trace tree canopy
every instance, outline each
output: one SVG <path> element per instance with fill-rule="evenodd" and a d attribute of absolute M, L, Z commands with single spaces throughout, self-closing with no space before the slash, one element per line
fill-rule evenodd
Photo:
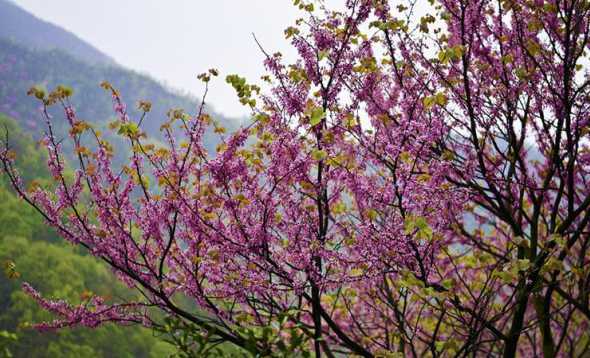
<path fill-rule="evenodd" d="M 59 86 L 47 92 L 35 87 L 28 92 L 46 108 L 61 107 L 69 125 L 69 142 L 78 157 L 72 176 L 66 176 L 63 145 L 53 134 L 49 115 L 43 143 L 55 189 L 24 186 L 14 163 L 15 153 L 9 146 L 0 155 L 4 169 L 16 192 L 66 240 L 83 248 L 112 267 L 119 279 L 142 294 L 109 302 L 98 295 L 89 295 L 82 303 L 50 300 L 28 283 L 23 290 L 58 319 L 36 324 L 37 329 L 50 330 L 73 326 L 97 327 L 107 322 L 138 323 L 166 333 L 185 355 L 201 356 L 223 342 L 256 356 L 310 355 L 334 357 L 343 354 L 362 356 L 581 356 L 589 353 L 590 229 L 589 150 L 590 73 L 587 65 L 590 46 L 590 1 L 446 0 L 395 2 L 383 0 L 347 0 L 343 9 L 331 10 L 323 2 L 295 0 L 304 17 L 284 32 L 299 56 L 292 63 L 263 49 L 268 74 L 256 85 L 234 74 L 226 77 L 242 104 L 252 109 L 252 121 L 229 134 L 205 112 L 205 97 L 195 115 L 172 109 L 160 127 L 163 143 L 151 143 L 145 125 L 151 110 L 148 102 L 139 103 L 140 117 L 130 116 L 120 91 L 108 81 L 101 85 L 113 102 L 115 117 L 112 127 L 128 145 L 129 157 L 122 169 L 113 164 L 112 145 L 75 112 L 70 88 Z M 215 153 L 205 147 L 203 137 L 209 127 L 221 136 Z M 219 73 L 213 69 L 199 76 L 206 89 Z"/>

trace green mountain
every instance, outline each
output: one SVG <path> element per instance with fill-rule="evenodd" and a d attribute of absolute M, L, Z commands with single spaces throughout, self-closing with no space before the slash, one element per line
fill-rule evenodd
<path fill-rule="evenodd" d="M 132 119 L 136 119 L 141 115 L 136 106 L 139 100 L 147 100 L 152 102 L 152 109 L 142 128 L 151 136 L 158 137 L 160 125 L 166 118 L 167 110 L 180 107 L 190 114 L 196 112 L 199 102 L 197 98 L 171 90 L 149 76 L 115 65 L 110 58 L 72 34 L 56 26 L 38 19 L 7 0 L 0 0 L 0 83 L 0 111 L 18 120 L 24 131 L 31 132 L 35 137 L 43 133 L 44 121 L 39 110 L 39 103 L 36 99 L 28 97 L 26 93 L 30 87 L 39 85 L 49 91 L 60 84 L 72 87 L 75 92 L 71 101 L 75 108 L 79 117 L 96 125 L 106 127 L 106 123 L 113 119 L 114 115 L 111 97 L 98 85 L 103 81 L 109 81 L 120 93 L 127 106 L 128 113 Z M 65 117 L 58 107 L 51 111 L 59 135 L 66 135 Z M 212 117 L 229 130 L 235 129 L 241 121 L 224 117 L 214 113 L 208 107 L 208 112 Z M 212 151 L 218 138 L 209 132 L 204 139 L 207 147 Z"/>
<path fill-rule="evenodd" d="M 18 119 L 24 130 L 37 134 L 42 132 L 44 123 L 39 108 L 39 102 L 35 99 L 27 96 L 26 92 L 30 87 L 38 85 L 50 90 L 60 84 L 71 86 L 75 90 L 71 100 L 79 117 L 94 124 L 105 126 L 114 116 L 111 96 L 98 85 L 106 80 L 118 89 L 127 105 L 128 113 L 132 119 L 140 116 L 137 106 L 138 100 L 148 100 L 152 102 L 152 109 L 145 121 L 142 128 L 152 136 L 158 137 L 160 126 L 166 118 L 166 112 L 172 108 L 183 108 L 189 113 L 195 113 L 199 102 L 196 98 L 175 93 L 150 77 L 120 67 L 93 65 L 83 62 L 60 50 L 34 50 L 5 39 L 0 38 L 0 111 Z M 60 134 L 65 135 L 65 119 L 62 111 L 57 107 L 51 111 Z M 213 117 L 229 129 L 234 129 L 240 122 L 213 113 Z M 204 139 L 208 147 L 213 149 L 216 137 L 211 133 Z"/>

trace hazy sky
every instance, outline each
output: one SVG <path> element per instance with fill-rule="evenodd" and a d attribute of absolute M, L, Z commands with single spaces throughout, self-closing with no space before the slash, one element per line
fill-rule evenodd
<path fill-rule="evenodd" d="M 248 112 L 239 104 L 232 90 L 223 79 L 228 73 L 237 73 L 253 81 L 257 81 L 264 70 L 262 63 L 263 56 L 252 38 L 253 31 L 268 52 L 280 51 L 286 54 L 293 54 L 292 50 L 283 37 L 283 30 L 302 14 L 292 6 L 292 0 L 57 0 L 14 0 L 22 7 L 40 18 L 58 25 L 74 33 L 110 56 L 123 66 L 148 74 L 174 88 L 185 90 L 199 96 L 203 88 L 195 76 L 211 67 L 219 68 L 223 76 L 212 82 L 208 101 L 219 112 L 233 116 L 243 115 Z"/>

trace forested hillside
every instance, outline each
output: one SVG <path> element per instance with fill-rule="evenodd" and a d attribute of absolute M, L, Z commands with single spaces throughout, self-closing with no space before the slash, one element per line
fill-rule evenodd
<path fill-rule="evenodd" d="M 67 85 L 75 91 L 71 100 L 80 118 L 99 127 L 106 127 L 106 123 L 114 117 L 111 96 L 98 86 L 101 82 L 107 81 L 120 91 L 127 106 L 128 113 L 134 120 L 140 115 L 136 105 L 139 100 L 147 100 L 152 102 L 151 112 L 141 128 L 151 135 L 158 137 L 160 124 L 166 119 L 166 113 L 172 108 L 181 108 L 190 113 L 194 113 L 200 103 L 199 99 L 178 92 L 168 88 L 145 74 L 141 74 L 117 65 L 106 55 L 69 32 L 55 25 L 42 21 L 14 4 L 6 0 L 0 0 L 0 15 L 3 20 L 0 24 L 0 111 L 16 119 L 24 130 L 31 133 L 35 137 L 41 135 L 44 127 L 39 109 L 39 103 L 25 94 L 34 85 L 49 91 L 60 85 Z M 54 118 L 58 133 L 63 135 L 63 113 L 58 107 L 50 110 Z M 215 119 L 229 129 L 236 127 L 239 121 L 209 112 Z M 206 142 L 209 149 L 214 149 L 215 138 L 209 133 Z M 200 84 L 195 75 L 195 86 L 197 91 Z"/>
<path fill-rule="evenodd" d="M 68 85 L 75 90 L 71 100 L 80 118 L 101 127 L 114 117 L 111 96 L 98 85 L 103 81 L 111 82 L 123 95 L 123 99 L 127 104 L 128 112 L 131 117 L 137 119 L 140 113 L 137 109 L 137 101 L 142 100 L 152 101 L 152 109 L 142 128 L 151 135 L 158 136 L 161 123 L 165 120 L 167 111 L 173 108 L 181 108 L 190 113 L 194 113 L 199 103 L 195 98 L 174 93 L 156 81 L 148 77 L 120 67 L 104 66 L 96 66 L 85 63 L 60 50 L 43 51 L 30 49 L 6 39 L 0 39 L 0 111 L 8 114 L 19 121 L 25 130 L 37 135 L 42 134 L 43 124 L 38 102 L 33 98 L 27 97 L 26 92 L 31 86 L 39 86 L 51 91 L 58 84 Z M 229 128 L 235 127 L 238 122 L 214 114 L 214 118 Z M 56 107 L 52 111 L 59 129 L 63 134 L 65 123 L 61 127 L 59 118 L 63 118 L 63 111 Z M 209 148 L 213 148 L 214 138 L 211 134 L 206 140 Z M 198 82 L 195 77 L 196 86 Z"/>

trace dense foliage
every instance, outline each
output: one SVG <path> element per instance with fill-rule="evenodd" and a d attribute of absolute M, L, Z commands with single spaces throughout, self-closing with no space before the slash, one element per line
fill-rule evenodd
<path fill-rule="evenodd" d="M 96 259 L 56 240 L 56 233 L 45 225 L 40 215 L 22 202 L 10 189 L 6 176 L 1 176 L 0 181 L 0 262 L 3 271 L 0 281 L 0 357 L 10 356 L 21 357 L 161 357 L 173 352 L 172 347 L 158 338 L 149 330 L 136 327 L 104 326 L 97 330 L 81 329 L 68 329 L 54 333 L 41 333 L 28 327 L 31 323 L 51 319 L 50 315 L 21 291 L 20 286 L 23 281 L 29 282 L 50 297 L 65 299 L 74 302 L 84 299 L 84 295 L 99 294 L 112 297 L 131 297 L 129 290 L 114 281 L 111 273 Z M 31 137 L 22 133 L 14 121 L 0 114 L 0 131 L 3 137 L 7 129 L 10 143 L 18 152 L 19 167 L 27 184 L 34 181 L 40 185 L 49 185 L 46 157 L 37 147 Z"/>
<path fill-rule="evenodd" d="M 252 109 L 253 122 L 227 135 L 201 107 L 195 116 L 172 110 L 161 127 L 165 145 L 154 145 L 146 139 L 151 107 L 146 101 L 139 104 L 140 119 L 130 116 L 119 91 L 106 81 L 102 85 L 114 102 L 116 132 L 128 142 L 131 155 L 121 171 L 113 167 L 111 146 L 73 109 L 71 89 L 59 86 L 49 93 L 33 88 L 28 92 L 46 107 L 61 107 L 70 127 L 70 142 L 78 156 L 78 167 L 72 177 L 65 176 L 62 145 L 49 129 L 43 140 L 56 190 L 25 187 L 14 165 L 14 151 L 7 147 L 0 158 L 16 191 L 66 240 L 82 247 L 114 268 L 118 279 L 142 292 L 140 299 L 106 303 L 99 296 L 91 296 L 82 305 L 45 299 L 32 285 L 24 285 L 25 292 L 60 319 L 38 324 L 39 329 L 56 329 L 73 325 L 96 327 L 106 322 L 135 322 L 169 333 L 180 349 L 197 355 L 223 341 L 258 355 L 336 356 L 341 353 L 365 356 L 468 356 L 472 355 L 575 356 L 589 354 L 590 232 L 589 149 L 590 73 L 587 66 L 590 46 L 590 2 L 586 0 L 548 1 L 510 0 L 452 0 L 396 2 L 383 0 L 346 0 L 344 11 L 332 11 L 318 2 L 295 1 L 306 16 L 284 32 L 299 54 L 297 61 L 286 64 L 280 54 L 267 54 L 267 91 L 233 74 L 225 79 L 235 88 L 241 102 Z M 202 134 L 212 125 L 222 138 L 215 154 L 205 151 Z M 206 86 L 218 71 L 199 76 Z M 166 320 L 154 314 L 153 307 L 165 312 Z M 87 139 L 95 139 L 95 147 L 86 147 Z"/>

